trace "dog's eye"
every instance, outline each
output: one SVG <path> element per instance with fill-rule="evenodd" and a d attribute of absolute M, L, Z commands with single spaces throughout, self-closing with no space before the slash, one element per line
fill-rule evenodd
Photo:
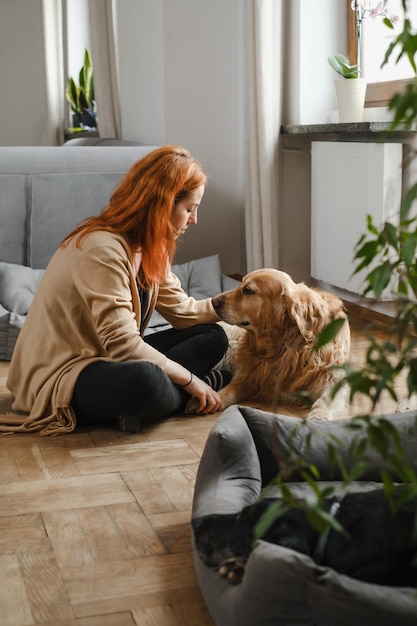
<path fill-rule="evenodd" d="M 251 295 L 255 294 L 255 291 L 253 290 L 248 286 L 244 286 L 243 289 L 243 293 L 246 295 Z"/>

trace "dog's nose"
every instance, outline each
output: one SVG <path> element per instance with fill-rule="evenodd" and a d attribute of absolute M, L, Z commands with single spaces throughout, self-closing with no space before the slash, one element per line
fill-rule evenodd
<path fill-rule="evenodd" d="M 212 298 L 212 304 L 215 310 L 221 306 L 222 302 L 222 297 L 223 296 L 219 295 Z"/>

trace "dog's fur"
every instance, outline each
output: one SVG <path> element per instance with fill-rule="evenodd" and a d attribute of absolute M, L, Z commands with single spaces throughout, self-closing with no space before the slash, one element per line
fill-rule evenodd
<path fill-rule="evenodd" d="M 302 507 L 291 509 L 276 520 L 263 539 L 308 555 L 322 565 L 330 567 L 338 572 L 363 581 L 394 586 L 415 586 L 417 582 L 417 563 L 413 564 L 417 549 L 415 534 L 413 530 L 416 519 L 416 501 L 405 502 L 394 516 L 382 488 L 366 492 L 351 493 L 344 497 L 334 517 L 347 532 L 343 533 L 331 528 L 322 547 L 319 543 L 320 535 L 310 524 Z M 192 522 L 197 552 L 206 566 L 218 568 L 221 575 L 236 583 L 240 582 L 244 572 L 245 565 L 252 548 L 254 527 L 273 500 L 264 498 L 253 505 L 246 507 L 238 514 L 220 515 L 210 515 L 194 518 Z M 328 511 L 335 498 L 326 501 Z"/>
<path fill-rule="evenodd" d="M 273 269 L 263 269 L 249 273 L 235 289 L 221 294 L 211 300 L 219 318 L 228 324 L 237 326 L 234 338 L 230 341 L 231 349 L 228 357 L 233 376 L 231 383 L 220 391 L 223 408 L 244 400 L 257 400 L 270 405 L 294 404 L 302 391 L 309 394 L 312 406 L 308 418 L 330 419 L 339 412 L 341 405 L 346 405 L 348 391 L 345 385 L 332 400 L 331 393 L 332 385 L 344 375 L 341 368 L 347 361 L 350 349 L 350 329 L 342 301 L 335 295 L 294 282 L 287 273 Z M 314 350 L 318 334 L 335 318 L 341 318 L 346 320 L 336 337 L 318 350 Z"/>

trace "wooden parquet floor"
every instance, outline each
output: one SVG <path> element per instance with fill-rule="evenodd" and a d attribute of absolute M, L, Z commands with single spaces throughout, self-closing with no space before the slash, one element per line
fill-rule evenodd
<path fill-rule="evenodd" d="M 207 436 L 219 414 L 201 417 L 176 417 L 155 423 L 137 434 L 129 435 L 108 428 L 86 429 L 65 436 L 50 438 L 34 434 L 0 435 L 0 626 L 132 626 L 214 626 L 197 584 L 191 552 L 190 514 L 196 473 Z M 353 339 L 352 358 L 361 359 L 365 344 L 361 336 L 363 322 L 352 319 Z M 8 363 L 0 363 L 0 401 L 8 395 L 5 385 Z"/>

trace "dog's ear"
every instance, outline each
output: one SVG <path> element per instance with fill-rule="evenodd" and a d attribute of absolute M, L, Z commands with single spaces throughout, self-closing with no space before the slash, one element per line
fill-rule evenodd
<path fill-rule="evenodd" d="M 306 288 L 299 288 L 290 293 L 286 293 L 283 297 L 286 305 L 287 313 L 292 322 L 295 323 L 304 339 L 309 344 L 315 343 L 317 335 L 329 321 L 329 314 L 326 302 L 313 290 Z"/>

